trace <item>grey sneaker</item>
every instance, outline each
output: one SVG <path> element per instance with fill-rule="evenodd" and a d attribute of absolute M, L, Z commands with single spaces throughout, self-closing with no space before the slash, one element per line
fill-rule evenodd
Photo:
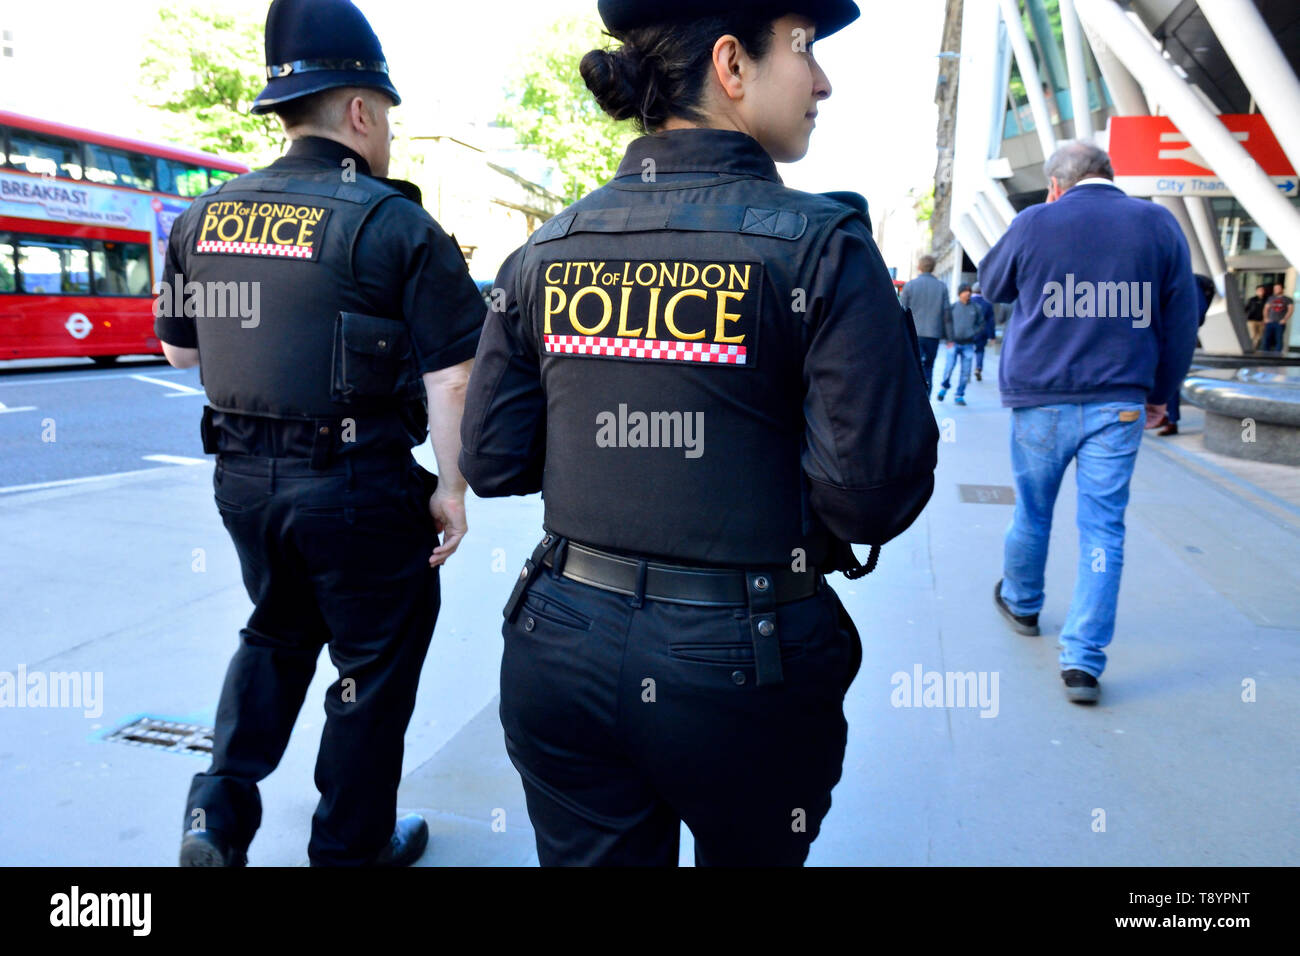
<path fill-rule="evenodd" d="M 1095 703 L 1101 694 L 1098 680 L 1089 673 L 1076 669 L 1071 669 L 1062 672 L 1062 678 L 1065 685 L 1065 692 L 1068 699 L 1076 703 L 1086 704 Z"/>
<path fill-rule="evenodd" d="M 1039 636 L 1041 632 L 1038 623 L 1038 614 L 1024 615 L 1016 615 L 1009 607 L 1001 596 L 1000 591 L 1002 578 L 995 584 L 994 595 L 995 605 L 1014 631 L 1025 636 Z"/>

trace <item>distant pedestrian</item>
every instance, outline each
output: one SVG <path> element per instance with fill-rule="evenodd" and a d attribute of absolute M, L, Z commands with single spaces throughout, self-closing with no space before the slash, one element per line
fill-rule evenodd
<path fill-rule="evenodd" d="M 1294 311 L 1293 299 L 1285 295 L 1284 285 L 1280 282 L 1273 285 L 1273 295 L 1269 299 L 1264 310 L 1264 323 L 1260 350 L 1267 352 L 1281 352 L 1285 350 L 1285 332 L 1290 318 Z"/>
<path fill-rule="evenodd" d="M 916 331 L 927 397 L 932 393 L 933 368 L 940 341 L 945 334 L 945 322 L 949 311 L 948 290 L 944 283 L 932 275 L 936 262 L 933 256 L 925 255 L 918 260 L 919 275 L 904 286 L 900 296 L 901 305 L 911 312 Z"/>
<path fill-rule="evenodd" d="M 1270 296 L 1269 286 L 1262 284 L 1256 287 L 1256 294 L 1246 301 L 1245 314 L 1248 331 L 1251 341 L 1252 349 L 1259 350 L 1264 323 L 1264 310 Z"/>
<path fill-rule="evenodd" d="M 1180 384 L 1174 391 L 1169 400 L 1163 425 L 1161 421 L 1148 421 L 1146 427 L 1150 429 L 1160 427 L 1156 434 L 1162 436 L 1178 435 L 1178 423 L 1180 419 Z M 1198 328 L 1204 324 L 1207 312 L 1217 293 L 1213 280 L 1208 276 L 1197 274 L 1194 277 L 1200 294 L 1198 300 L 1199 309 Z"/>
<path fill-rule="evenodd" d="M 1014 516 L 1005 536 L 1003 577 L 994 588 L 994 603 L 1018 634 L 1038 635 L 1053 507 L 1065 470 L 1075 460 L 1078 496 L 1079 555 L 1074 593 L 1060 636 L 1060 668 L 1069 700 L 1095 702 L 1113 633 L 1123 557 L 1125 510 L 1146 414 L 1156 420 L 1187 371 L 1194 348 L 1199 305 L 1186 242 L 1174 216 L 1157 204 L 1130 198 L 1115 186 L 1107 153 L 1088 143 L 1063 144 L 1044 166 L 1050 185 L 1046 203 L 1023 210 L 979 266 L 986 295 L 994 301 L 1016 301 L 1003 341 L 999 375 L 1003 404 L 1012 408 L 1012 463 L 1017 495 Z M 1081 243 L 1079 236 L 1107 236 L 1105 243 Z"/>
<path fill-rule="evenodd" d="M 981 309 L 984 317 L 984 325 L 974 343 L 974 376 L 976 381 L 982 381 L 982 372 L 984 364 L 985 349 L 988 342 L 996 336 L 995 310 L 993 304 L 982 295 L 982 290 L 979 283 L 974 283 L 971 287 L 971 301 Z"/>
<path fill-rule="evenodd" d="M 945 321 L 945 338 L 949 344 L 944 373 L 937 399 L 942 402 L 951 386 L 951 377 L 958 360 L 960 358 L 960 373 L 954 405 L 966 406 L 965 392 L 970 379 L 972 363 L 976 341 L 986 327 L 985 313 L 972 299 L 972 291 L 970 285 L 962 284 L 958 290 L 958 299 L 950 305 Z"/>

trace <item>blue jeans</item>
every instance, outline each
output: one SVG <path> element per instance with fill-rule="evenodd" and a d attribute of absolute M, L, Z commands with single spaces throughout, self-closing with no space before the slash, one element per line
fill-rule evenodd
<path fill-rule="evenodd" d="M 1285 351 L 1285 346 L 1283 333 L 1284 327 L 1283 323 L 1269 322 L 1264 325 L 1260 347 L 1260 351 Z"/>
<path fill-rule="evenodd" d="M 1063 475 L 1072 459 L 1077 461 L 1079 553 L 1075 588 L 1060 638 L 1060 670 L 1079 669 L 1099 678 L 1106 664 L 1105 647 L 1112 641 L 1123 560 L 1124 522 L 1130 483 L 1145 424 L 1144 405 L 1112 402 L 1050 405 L 1013 409 L 1011 452 L 1017 495 L 1014 516 L 1005 536 L 1002 597 L 1016 615 L 1038 614 L 1044 603 L 1044 576 L 1054 505 Z"/>
<path fill-rule="evenodd" d="M 975 370 L 982 373 L 984 364 L 985 351 L 988 339 L 975 342 L 974 347 Z"/>
<path fill-rule="evenodd" d="M 958 398 L 963 398 L 971 376 L 971 369 L 974 352 L 974 343 L 954 343 L 949 349 L 947 354 L 944 374 L 941 384 L 942 388 L 947 389 L 951 387 L 951 376 L 959 356 L 961 364 L 959 381 L 956 392 Z"/>

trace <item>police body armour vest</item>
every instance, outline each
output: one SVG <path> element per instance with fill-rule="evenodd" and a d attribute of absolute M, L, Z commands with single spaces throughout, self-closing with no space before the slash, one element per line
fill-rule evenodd
<path fill-rule="evenodd" d="M 803 432 L 803 360 L 808 344 L 808 291 L 817 260 L 835 226 L 861 213 L 827 197 L 795 192 L 773 181 L 723 177 L 695 182 L 610 183 L 548 222 L 529 240 L 519 273 L 521 313 L 531 319 L 547 401 L 545 484 L 546 528 L 589 545 L 687 564 L 811 566 L 825 559 L 830 535 L 808 509 L 800 458 Z"/>
<path fill-rule="evenodd" d="M 283 419 L 341 418 L 358 410 L 336 399 L 337 328 L 340 313 L 367 313 L 367 304 L 353 277 L 352 253 L 358 233 L 381 202 L 402 195 L 395 189 L 364 175 L 344 184 L 337 169 L 318 173 L 253 172 L 200 195 L 185 218 L 185 283 L 197 282 L 207 301 L 196 319 L 203 383 L 211 405 L 218 410 Z M 256 316 L 227 307 L 233 301 L 256 304 Z M 399 408 L 399 398 L 384 404 L 371 404 L 370 411 Z M 390 343 L 377 334 L 374 351 L 389 351 Z"/>

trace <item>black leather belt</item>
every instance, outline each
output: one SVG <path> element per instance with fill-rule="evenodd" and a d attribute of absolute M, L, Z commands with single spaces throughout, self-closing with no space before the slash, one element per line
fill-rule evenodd
<path fill-rule="evenodd" d="M 624 595 L 677 604 L 720 607 L 724 606 L 745 607 L 750 603 L 749 580 L 753 579 L 756 587 L 771 594 L 773 603 L 780 604 L 807 598 L 817 592 L 821 576 L 816 569 L 798 572 L 782 568 L 750 572 L 739 570 L 689 567 L 635 559 L 602 551 L 567 540 L 559 559 L 562 576 L 581 583 Z M 543 553 L 542 565 L 553 568 L 558 549 Z"/>

